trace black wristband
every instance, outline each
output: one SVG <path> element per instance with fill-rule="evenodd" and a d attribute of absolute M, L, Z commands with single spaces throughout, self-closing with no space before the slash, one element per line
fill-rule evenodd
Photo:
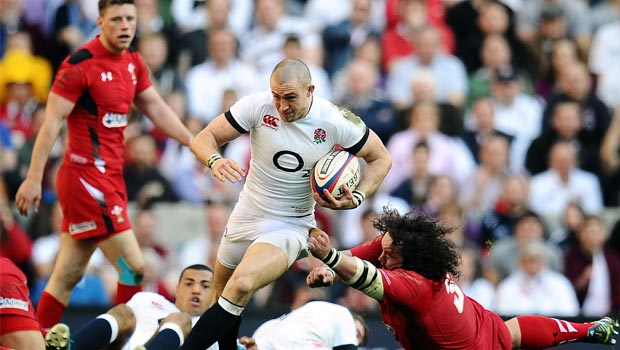
<path fill-rule="evenodd" d="M 357 202 L 357 206 L 360 206 L 365 199 L 365 195 L 363 192 L 356 190 L 355 189 L 352 193 L 353 197 L 355 198 Z"/>
<path fill-rule="evenodd" d="M 218 153 L 215 153 L 211 155 L 207 160 L 206 166 L 209 168 L 212 168 L 213 164 L 217 161 L 224 158 Z"/>
<path fill-rule="evenodd" d="M 341 252 L 340 252 L 334 248 L 331 248 L 327 255 L 321 259 L 328 267 L 333 268 L 340 262 L 341 258 Z"/>

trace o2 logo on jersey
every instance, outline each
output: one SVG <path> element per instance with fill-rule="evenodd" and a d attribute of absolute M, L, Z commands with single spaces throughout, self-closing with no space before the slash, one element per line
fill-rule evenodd
<path fill-rule="evenodd" d="M 128 116 L 125 114 L 121 114 L 109 112 L 107 112 L 103 117 L 102 119 L 103 125 L 109 128 L 123 127 L 127 125 L 128 123 Z"/>
<path fill-rule="evenodd" d="M 275 154 L 272 159 L 274 166 L 280 170 L 287 172 L 296 172 L 300 170 L 304 167 L 304 161 L 302 157 L 298 154 L 292 151 L 284 150 L 285 151 L 280 151 Z"/>
<path fill-rule="evenodd" d="M 264 125 L 275 130 L 277 130 L 280 121 L 279 118 L 275 117 L 271 115 L 264 115 L 263 118 L 263 125 Z"/>

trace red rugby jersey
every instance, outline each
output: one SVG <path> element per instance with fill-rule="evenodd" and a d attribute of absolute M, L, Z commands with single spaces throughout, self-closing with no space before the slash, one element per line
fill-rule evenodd
<path fill-rule="evenodd" d="M 136 95 L 151 86 L 147 69 L 139 53 L 132 49 L 126 50 L 121 54 L 113 54 L 104 47 L 98 36 L 78 49 L 64 60 L 59 69 L 51 91 L 77 104 L 67 119 L 69 142 L 64 164 L 68 166 L 85 165 L 94 166 L 101 172 L 121 173 L 123 165 L 123 132 L 127 124 L 131 107 Z"/>
<path fill-rule="evenodd" d="M 447 274 L 441 281 L 433 281 L 413 271 L 401 269 L 387 270 L 379 269 L 382 278 L 384 290 L 383 300 L 379 302 L 383 321 L 389 331 L 395 334 L 396 340 L 407 350 L 419 349 L 500 350 L 511 350 L 511 337 L 508 329 L 497 315 L 487 310 L 474 300 L 463 294 L 451 275 Z M 350 250 L 354 256 L 380 266 L 378 258 L 382 251 L 381 244 L 382 235 L 371 241 Z"/>

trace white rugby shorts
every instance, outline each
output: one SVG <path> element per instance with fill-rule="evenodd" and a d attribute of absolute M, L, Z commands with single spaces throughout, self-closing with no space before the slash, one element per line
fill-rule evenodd
<path fill-rule="evenodd" d="M 217 257 L 219 262 L 229 268 L 234 269 L 240 262 L 244 254 L 251 245 L 259 242 L 272 244 L 280 249 L 286 255 L 289 267 L 297 260 L 308 256 L 307 240 L 309 229 L 317 226 L 313 215 L 297 218 L 288 217 L 278 218 L 259 218 L 255 216 L 242 217 L 234 214 L 229 220 L 226 230 L 222 238 Z"/>

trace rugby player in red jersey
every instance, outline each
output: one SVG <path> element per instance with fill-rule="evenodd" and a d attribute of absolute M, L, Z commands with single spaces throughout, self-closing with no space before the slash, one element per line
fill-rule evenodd
<path fill-rule="evenodd" d="M 72 290 L 82 277 L 90 257 L 98 246 L 111 262 L 115 263 L 119 276 L 117 303 L 126 302 L 136 292 L 140 291 L 144 267 L 143 258 L 127 214 L 127 198 L 123 174 L 123 156 L 124 132 L 133 103 L 160 129 L 181 144 L 188 146 L 192 136 L 169 106 L 162 99 L 150 82 L 147 69 L 140 55 L 129 47 L 136 33 L 137 10 L 134 0 L 100 0 L 98 23 L 102 33 L 78 49 L 64 60 L 58 71 L 46 106 L 45 119 L 36 139 L 28 172 L 16 195 L 16 204 L 21 214 L 26 215 L 31 205 L 37 210 L 41 199 L 41 184 L 45 165 L 62 125 L 66 121 L 68 129 L 68 148 L 58 174 L 57 185 L 58 195 L 63 214 L 61 245 L 53 271 L 38 304 L 37 316 L 43 327 L 49 328 L 60 320 L 69 299 Z"/>
<path fill-rule="evenodd" d="M 596 322 L 577 323 L 541 316 L 518 316 L 505 322 L 496 314 L 486 309 L 462 292 L 455 281 L 458 276 L 459 256 L 455 246 L 444 235 L 450 231 L 428 216 L 414 214 L 400 215 L 396 210 L 388 209 L 373 224 L 382 234 L 372 241 L 356 247 L 346 252 L 340 252 L 331 247 L 329 237 L 322 231 L 314 229 L 310 232 L 308 247 L 314 256 L 322 259 L 328 266 L 315 268 L 307 277 L 307 283 L 313 287 L 333 284 L 336 274 L 348 285 L 365 293 L 379 302 L 383 321 L 405 350 L 422 349 L 453 349 L 502 350 L 523 348 L 541 349 L 572 341 L 606 344 L 615 344 L 613 337 L 617 332 L 618 322 L 606 317 Z"/>

